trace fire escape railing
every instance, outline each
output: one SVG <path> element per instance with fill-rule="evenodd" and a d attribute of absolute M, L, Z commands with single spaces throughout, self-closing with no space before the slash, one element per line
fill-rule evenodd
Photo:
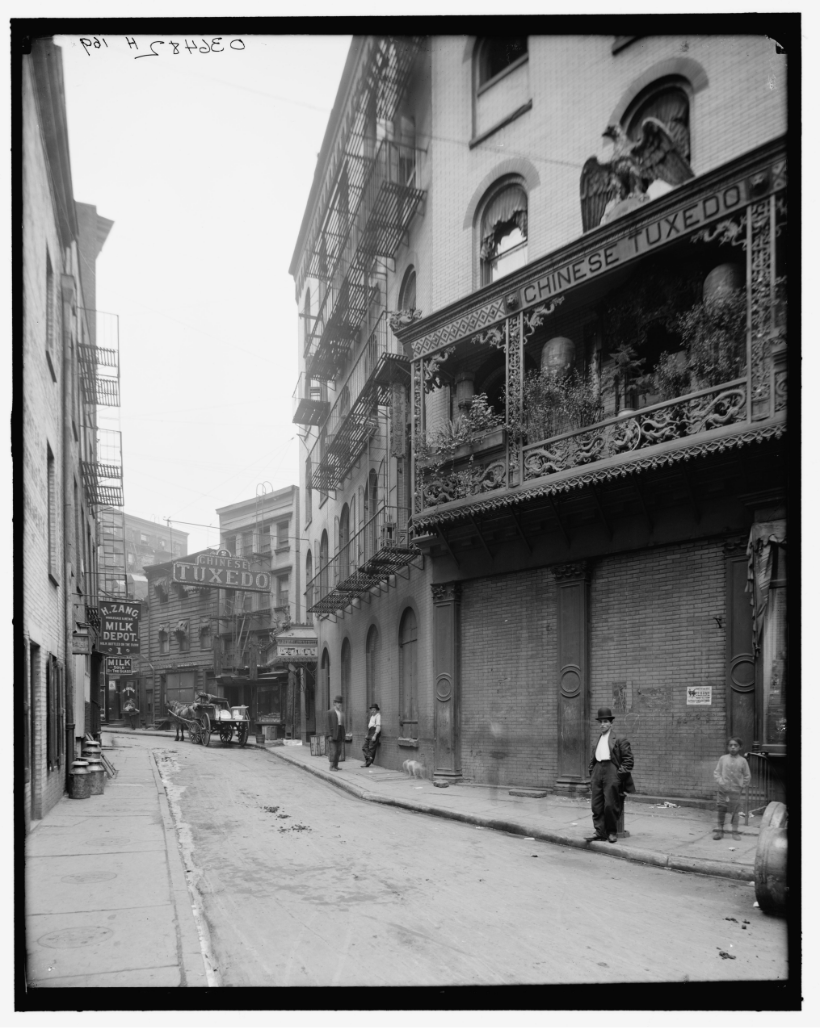
<path fill-rule="evenodd" d="M 419 187 L 422 151 L 384 139 L 376 152 L 363 187 L 358 208 L 351 216 L 343 220 L 336 210 L 332 212 L 342 229 L 346 221 L 346 237 L 338 252 L 336 263 L 328 275 L 329 282 L 317 315 L 306 326 L 306 372 L 312 379 L 333 379 L 344 365 L 371 303 L 384 294 L 379 278 L 384 276 L 373 268 L 376 258 L 389 260 L 393 258 L 425 194 Z"/>
<path fill-rule="evenodd" d="M 123 489 L 122 446 L 120 431 L 99 428 L 97 434 L 97 461 L 80 460 L 84 486 L 90 502 L 98 506 L 122 506 L 124 502 Z"/>
<path fill-rule="evenodd" d="M 421 557 L 421 551 L 410 542 L 409 509 L 384 505 L 380 508 L 349 541 L 345 543 L 307 584 L 308 614 L 329 615 L 346 608 L 354 598 L 365 598 L 374 587 L 381 586 Z"/>
<path fill-rule="evenodd" d="M 400 376 L 409 377 L 409 361 L 400 350 L 400 345 L 388 330 L 386 313 L 382 312 L 369 338 L 343 386 L 320 435 L 309 455 L 312 470 L 309 487 L 323 491 L 335 489 L 341 482 L 377 427 L 378 408 L 390 404 L 390 383 Z"/>

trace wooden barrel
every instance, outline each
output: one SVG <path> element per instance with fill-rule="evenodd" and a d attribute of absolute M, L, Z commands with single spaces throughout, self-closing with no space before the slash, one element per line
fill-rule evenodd
<path fill-rule="evenodd" d="M 782 802 L 769 802 L 762 818 L 754 866 L 755 895 L 760 908 L 767 913 L 780 913 L 785 911 L 788 891 L 787 878 L 787 808 Z"/>

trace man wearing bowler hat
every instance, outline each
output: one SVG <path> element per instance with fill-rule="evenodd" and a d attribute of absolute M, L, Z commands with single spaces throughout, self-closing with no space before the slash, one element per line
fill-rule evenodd
<path fill-rule="evenodd" d="M 625 792 L 635 793 L 635 788 L 631 774 L 634 761 L 629 741 L 616 735 L 612 728 L 614 718 L 610 708 L 599 708 L 597 718 L 600 725 L 600 735 L 593 748 L 588 770 L 591 777 L 591 806 L 595 834 L 586 841 L 608 841 L 614 844 L 617 840 L 617 824 L 623 808 L 623 796 Z"/>
<path fill-rule="evenodd" d="M 344 698 L 338 694 L 334 699 L 333 707 L 326 714 L 326 731 L 327 753 L 331 771 L 340 771 L 338 764 L 345 738 L 344 715 L 342 708 Z"/>

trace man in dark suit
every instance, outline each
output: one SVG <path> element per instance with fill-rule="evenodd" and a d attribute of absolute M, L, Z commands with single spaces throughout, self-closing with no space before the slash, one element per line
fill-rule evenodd
<path fill-rule="evenodd" d="M 326 736 L 327 752 L 331 771 L 340 771 L 338 764 L 345 738 L 344 715 L 342 708 L 343 700 L 342 696 L 335 696 L 333 707 L 326 712 Z"/>
<path fill-rule="evenodd" d="M 600 734 L 593 747 L 589 766 L 592 814 L 595 834 L 586 841 L 608 841 L 614 844 L 617 840 L 617 826 L 623 807 L 623 794 L 636 792 L 631 773 L 634 761 L 629 741 L 616 735 L 612 730 L 613 716 L 610 708 L 599 708 L 597 719 L 601 725 Z"/>

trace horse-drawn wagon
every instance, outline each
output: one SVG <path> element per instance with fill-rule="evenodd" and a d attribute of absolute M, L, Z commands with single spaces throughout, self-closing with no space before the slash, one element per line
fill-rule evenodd
<path fill-rule="evenodd" d="M 184 738 L 185 729 L 188 730 L 189 740 L 208 747 L 212 733 L 217 733 L 221 742 L 226 745 L 230 743 L 235 734 L 238 744 L 244 747 L 248 738 L 250 723 L 247 706 L 241 705 L 231 706 L 226 698 L 203 693 L 198 696 L 198 701 L 188 706 L 175 701 L 169 704 L 167 709 L 177 729 L 177 739 Z"/>

